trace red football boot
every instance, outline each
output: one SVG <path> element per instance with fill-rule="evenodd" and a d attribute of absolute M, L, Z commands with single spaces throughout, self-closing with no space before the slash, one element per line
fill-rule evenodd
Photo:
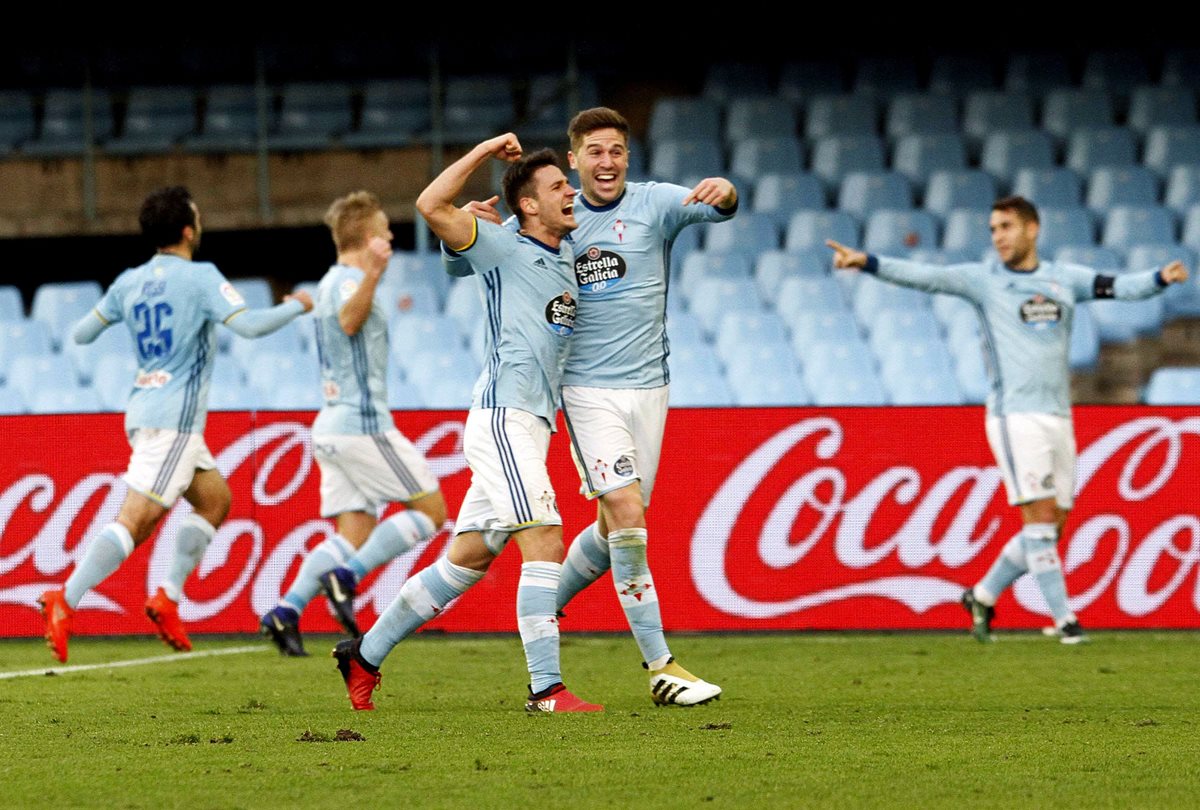
<path fill-rule="evenodd" d="M 178 651 L 190 651 L 192 646 L 179 616 L 177 603 L 169 598 L 161 586 L 147 602 L 145 606 L 145 612 L 154 625 L 159 636 L 165 644 Z"/>
<path fill-rule="evenodd" d="M 60 662 L 66 662 L 68 655 L 68 640 L 70 636 L 74 610 L 66 603 L 63 589 L 45 591 L 38 601 L 41 606 L 41 611 L 46 620 L 45 636 L 48 647 Z"/>
<path fill-rule="evenodd" d="M 536 694 L 530 694 L 525 705 L 525 711 L 530 712 L 563 713 L 568 712 L 592 712 L 603 711 L 604 707 L 598 704 L 589 703 L 579 698 L 566 689 L 564 684 L 558 683 Z"/>

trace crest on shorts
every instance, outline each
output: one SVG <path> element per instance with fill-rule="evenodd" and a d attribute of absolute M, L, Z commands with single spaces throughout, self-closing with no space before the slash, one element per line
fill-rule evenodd
<path fill-rule="evenodd" d="M 626 455 L 622 455 L 613 463 L 613 472 L 620 477 L 628 477 L 632 475 L 634 471 L 633 462 L 631 458 Z"/>

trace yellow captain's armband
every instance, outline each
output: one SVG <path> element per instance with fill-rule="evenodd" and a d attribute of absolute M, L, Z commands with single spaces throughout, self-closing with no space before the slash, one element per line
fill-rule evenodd
<path fill-rule="evenodd" d="M 478 236 L 478 221 L 473 215 L 472 220 L 472 234 L 470 240 L 466 244 L 461 247 L 452 247 L 451 249 L 456 253 L 460 253 L 469 249 L 476 243 Z"/>

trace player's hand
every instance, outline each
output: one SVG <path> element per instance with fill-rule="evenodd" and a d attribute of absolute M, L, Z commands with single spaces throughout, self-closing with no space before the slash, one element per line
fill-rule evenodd
<path fill-rule="evenodd" d="M 826 246 L 834 250 L 834 267 L 840 269 L 861 269 L 865 267 L 867 262 L 867 253 L 853 249 L 831 240 L 826 240 Z"/>
<path fill-rule="evenodd" d="M 506 133 L 483 142 L 482 145 L 489 155 L 498 159 L 508 162 L 514 162 L 521 158 L 523 151 L 520 143 L 515 134 L 511 133 Z"/>
<path fill-rule="evenodd" d="M 307 292 L 302 290 L 284 296 L 284 302 L 290 301 L 294 300 L 300 302 L 304 308 L 305 313 L 310 312 L 313 308 L 313 301 L 311 295 Z"/>
<path fill-rule="evenodd" d="M 377 279 L 382 275 L 393 252 L 391 243 L 382 237 L 374 236 L 369 239 L 365 255 L 366 263 L 365 272 Z"/>
<path fill-rule="evenodd" d="M 1185 265 L 1180 261 L 1174 261 L 1161 269 L 1160 274 L 1164 282 L 1169 284 L 1186 282 L 1189 277 L 1188 271 Z"/>
<path fill-rule="evenodd" d="M 499 201 L 499 196 L 497 195 L 483 201 L 471 201 L 464 205 L 461 210 L 473 215 L 478 219 L 498 225 L 502 225 L 502 219 L 496 206 Z"/>
<path fill-rule="evenodd" d="M 736 189 L 730 181 L 724 178 L 715 177 L 702 179 L 684 199 L 682 205 L 688 205 L 694 203 L 701 203 L 726 209 L 731 208 L 736 201 Z"/>

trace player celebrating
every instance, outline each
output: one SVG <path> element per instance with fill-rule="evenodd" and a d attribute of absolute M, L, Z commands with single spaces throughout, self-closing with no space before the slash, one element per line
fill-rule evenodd
<path fill-rule="evenodd" d="M 181 494 L 196 511 L 184 519 L 176 536 L 175 555 L 165 582 L 146 604 L 146 610 L 165 643 L 179 650 L 192 649 L 176 610 L 184 583 L 229 510 L 231 493 L 204 441 L 208 391 L 216 348 L 214 324 L 223 323 L 240 336 L 253 338 L 273 332 L 312 308 L 311 298 L 303 292 L 288 296 L 277 307 L 248 311 L 241 296 L 212 264 L 191 261 L 201 238 L 200 214 L 185 187 L 170 187 L 151 193 L 143 203 L 139 218 L 142 231 L 158 251 L 149 262 L 121 274 L 93 310 L 75 326 L 74 340 L 89 344 L 108 326 L 126 320 L 138 354 L 139 367 L 127 408 L 125 426 L 133 453 L 123 479 L 130 488 L 116 520 L 94 536 L 63 589 L 49 590 L 40 597 L 48 645 L 59 660 L 66 662 L 73 614 L 83 595 L 108 577 L 148 537 Z"/>
<path fill-rule="evenodd" d="M 561 369 L 575 322 L 576 289 L 568 234 L 575 229 L 574 194 L 552 151 L 545 149 L 524 157 L 516 136 L 506 133 L 481 143 L 439 175 L 420 195 L 416 205 L 435 233 L 467 257 L 478 273 L 487 305 L 486 358 L 465 426 L 464 451 L 473 476 L 456 522 L 456 534 L 446 555 L 410 579 L 370 631 L 359 640 L 340 642 L 333 651 L 355 709 L 372 709 L 371 692 L 379 682 L 378 668 L 391 649 L 482 577 L 508 535 L 518 543 L 523 559 L 517 597 L 517 620 L 531 678 L 526 710 L 552 712 L 599 711 L 603 708 L 575 697 L 562 683 L 555 601 L 563 560 L 561 522 L 545 459 L 555 415 Z M 454 207 L 453 201 L 472 174 L 492 156 L 512 163 L 502 181 L 506 202 L 520 219 L 520 231 L 515 234 Z"/>
<path fill-rule="evenodd" d="M 1180 261 L 1152 271 L 1107 276 L 1079 266 L 1039 260 L 1036 243 L 1040 227 L 1037 209 L 1024 198 L 1013 196 L 995 201 L 990 218 L 991 238 L 998 258 L 988 262 L 941 267 L 870 255 L 830 241 L 836 267 L 861 269 L 891 282 L 931 292 L 949 293 L 969 300 L 979 313 L 992 384 L 987 403 L 986 435 L 1003 477 L 1010 504 L 1020 507 L 1024 529 L 1010 540 L 982 580 L 962 595 L 962 604 L 972 616 L 973 634 L 980 641 L 990 641 L 995 600 L 1023 573 L 1032 573 L 1047 603 L 1062 643 L 1075 644 L 1087 639 L 1070 607 L 1057 544 L 1073 501 L 1076 449 L 1070 407 L 1068 360 L 1070 331 L 1077 302 L 1103 298 L 1141 300 L 1189 277 Z"/>
<path fill-rule="evenodd" d="M 437 480 L 421 452 L 395 428 L 387 403 L 388 324 L 385 309 L 375 300 L 375 290 L 390 257 L 392 232 L 376 196 L 361 190 L 334 201 L 325 217 L 338 252 L 337 263 L 326 274 L 318 287 L 314 318 L 325 400 L 313 426 L 313 451 L 321 472 L 321 515 L 334 518 L 338 532 L 315 547 L 305 558 L 295 579 L 277 606 L 261 618 L 261 631 L 275 642 L 283 655 L 306 656 L 298 628 L 299 615 L 320 588 L 327 594 L 339 621 L 352 636 L 359 636 L 353 602 L 357 583 L 370 571 L 418 545 L 428 542 L 446 521 L 446 508 Z M 381 506 L 400 501 L 410 507 L 380 523 L 376 517 Z"/>

